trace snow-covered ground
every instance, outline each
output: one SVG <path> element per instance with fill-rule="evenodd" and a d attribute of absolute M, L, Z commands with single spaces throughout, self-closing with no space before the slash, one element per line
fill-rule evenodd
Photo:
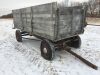
<path fill-rule="evenodd" d="M 11 20 L 6 20 L 2 19 L 4 20 L 0 20 L 0 75 L 100 75 L 100 27 L 98 26 L 87 26 L 85 29 L 85 33 L 81 35 L 80 34 L 82 41 L 82 45 L 80 49 L 71 49 L 74 51 L 85 58 L 86 59 L 95 64 L 99 67 L 98 70 L 95 70 L 89 67 L 81 61 L 69 53 L 65 51 L 56 51 L 56 53 L 55 57 L 53 61 L 48 61 L 42 58 L 40 54 L 40 48 L 39 50 L 40 42 L 42 41 L 31 40 L 25 39 L 24 38 L 22 43 L 17 42 L 14 35 L 15 31 L 16 30 L 12 29 L 13 27 L 13 21 Z M 29 38 L 33 38 L 35 37 L 31 37 Z"/>

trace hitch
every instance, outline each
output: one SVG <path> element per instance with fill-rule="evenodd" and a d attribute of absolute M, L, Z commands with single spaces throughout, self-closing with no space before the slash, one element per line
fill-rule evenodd
<path fill-rule="evenodd" d="M 99 68 L 96 66 L 96 65 L 85 59 L 79 55 L 72 51 L 70 47 L 64 47 L 63 49 L 73 55 L 78 58 L 82 61 L 87 65 L 96 70 Z"/>

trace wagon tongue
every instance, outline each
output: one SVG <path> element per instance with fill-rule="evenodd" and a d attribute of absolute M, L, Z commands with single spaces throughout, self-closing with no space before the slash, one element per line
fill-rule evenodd
<path fill-rule="evenodd" d="M 82 61 L 87 65 L 96 70 L 99 68 L 94 64 L 85 59 L 79 55 L 72 51 L 70 47 L 64 47 L 64 50 L 70 53 L 81 60 Z"/>

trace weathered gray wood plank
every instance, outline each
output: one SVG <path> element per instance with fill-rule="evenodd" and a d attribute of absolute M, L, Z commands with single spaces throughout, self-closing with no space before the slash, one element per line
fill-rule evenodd
<path fill-rule="evenodd" d="M 57 4 L 57 2 L 52 2 L 54 3 L 51 3 L 40 5 L 30 7 L 26 8 L 18 9 L 20 10 L 15 10 L 13 11 L 14 21 L 15 27 L 20 29 L 24 31 L 31 32 L 36 35 L 40 36 L 53 41 L 58 41 L 64 39 L 69 38 L 76 35 L 81 34 L 83 31 L 85 19 L 85 15 L 84 13 L 86 12 L 82 12 L 83 10 L 83 8 L 81 7 L 59 7 Z"/>

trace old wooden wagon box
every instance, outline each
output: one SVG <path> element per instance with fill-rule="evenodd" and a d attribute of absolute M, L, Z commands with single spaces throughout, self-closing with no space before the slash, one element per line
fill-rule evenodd
<path fill-rule="evenodd" d="M 21 33 L 26 33 L 26 32 L 32 35 L 34 35 L 45 39 L 53 42 L 56 42 L 67 39 L 73 39 L 73 37 L 75 38 L 80 34 L 84 32 L 84 28 L 86 24 L 86 20 L 85 22 L 86 17 L 86 13 L 85 9 L 81 6 L 70 7 L 58 6 L 60 5 L 56 2 L 51 2 L 53 3 L 44 4 L 30 7 L 19 9 L 13 10 L 12 13 L 13 11 L 14 24 L 14 28 L 20 29 Z M 18 39 L 19 31 L 17 31 L 16 36 L 18 41 Z M 46 53 L 46 48 L 45 51 Z"/>

